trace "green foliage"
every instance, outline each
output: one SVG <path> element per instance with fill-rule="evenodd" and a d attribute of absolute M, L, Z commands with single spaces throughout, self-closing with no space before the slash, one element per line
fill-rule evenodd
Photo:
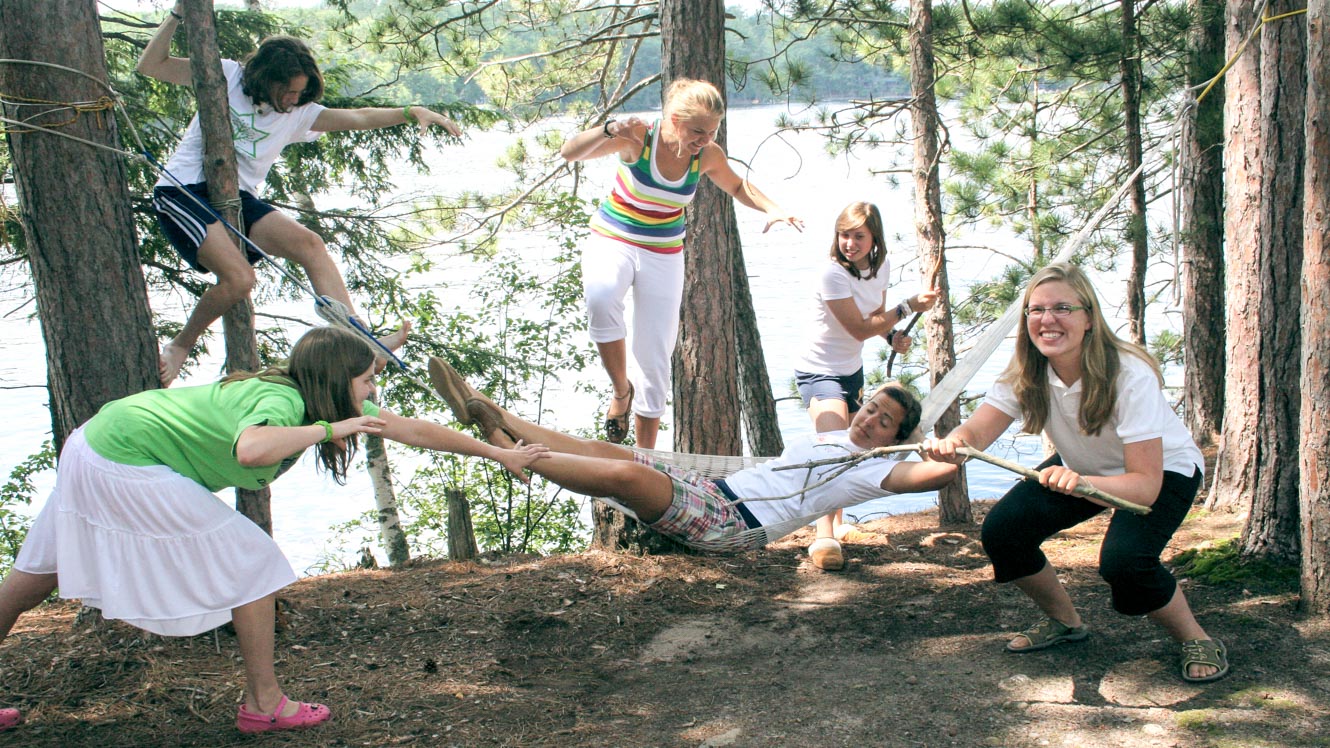
<path fill-rule="evenodd" d="M 1172 561 L 1177 573 L 1206 584 L 1241 586 L 1257 593 L 1276 593 L 1297 591 L 1299 579 L 1299 570 L 1296 566 L 1277 564 L 1264 559 L 1242 559 L 1238 538 L 1217 545 L 1183 551 Z"/>
<path fill-rule="evenodd" d="M 32 480 L 35 475 L 54 468 L 56 455 L 52 444 L 49 440 L 43 443 L 39 451 L 28 457 L 12 469 L 8 480 L 0 489 L 0 576 L 7 573 L 26 537 L 29 524 L 26 515 L 17 511 L 17 507 L 30 505 L 36 488 Z"/>

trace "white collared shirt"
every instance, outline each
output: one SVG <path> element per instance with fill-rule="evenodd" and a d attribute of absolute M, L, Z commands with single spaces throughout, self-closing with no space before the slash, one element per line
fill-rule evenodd
<path fill-rule="evenodd" d="M 1162 438 L 1164 470 L 1188 476 L 1203 465 L 1203 458 L 1191 435 L 1167 402 L 1152 367 L 1134 355 L 1121 353 L 1122 366 L 1117 379 L 1117 399 L 1112 416 L 1095 437 L 1083 433 L 1079 425 L 1082 379 L 1068 387 L 1048 366 L 1049 413 L 1043 432 L 1053 443 L 1065 466 L 1085 476 L 1122 475 L 1125 471 L 1124 445 L 1156 438 Z M 1009 385 L 998 381 L 989 391 L 985 402 L 1018 421 L 1022 417 L 1014 391 Z"/>

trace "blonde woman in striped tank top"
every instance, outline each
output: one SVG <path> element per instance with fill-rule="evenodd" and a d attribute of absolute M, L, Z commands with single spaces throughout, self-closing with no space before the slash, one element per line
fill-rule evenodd
<path fill-rule="evenodd" d="M 653 449 L 670 390 L 671 356 L 676 342 L 683 285 L 684 210 L 693 197 L 703 175 L 741 204 L 766 213 L 768 220 L 764 231 L 781 222 L 802 231 L 803 221 L 783 210 L 750 182 L 733 172 L 721 147 L 713 142 L 724 113 L 724 100 L 716 87 L 705 81 L 677 78 L 666 92 L 662 117 L 651 124 L 636 117 L 609 119 L 566 140 L 560 152 L 569 163 L 617 155 L 620 164 L 614 187 L 590 221 L 592 232 L 583 249 L 582 270 L 590 333 L 614 388 L 605 421 L 606 439 L 618 443 L 626 439 L 629 413 L 634 413 L 636 445 Z M 634 295 L 632 352 L 641 376 L 635 383 L 628 378 L 625 300 L 630 288 Z"/>

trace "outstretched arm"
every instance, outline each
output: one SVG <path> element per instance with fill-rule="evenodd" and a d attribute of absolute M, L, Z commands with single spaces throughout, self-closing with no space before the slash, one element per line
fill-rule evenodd
<path fill-rule="evenodd" d="M 529 482 L 529 477 L 524 470 L 537 460 L 549 456 L 549 449 L 541 445 L 529 445 L 519 442 L 509 449 L 497 447 L 436 423 L 419 419 L 402 417 L 386 411 L 379 411 L 383 424 L 379 433 L 383 438 L 417 447 L 467 456 L 475 456 L 493 460 L 500 463 L 510 472 L 525 482 Z"/>
<path fill-rule="evenodd" d="M 315 131 L 330 132 L 379 129 L 413 122 L 418 124 L 423 134 L 431 125 L 441 127 L 452 136 L 460 136 L 462 131 L 454 121 L 423 106 L 413 105 L 402 108 L 388 107 L 370 107 L 351 109 L 326 108 L 315 120 L 310 129 Z"/>
<path fill-rule="evenodd" d="M 882 482 L 881 487 L 885 490 L 898 494 L 936 490 L 956 479 L 959 471 L 958 466 L 951 463 L 924 459 L 926 460 L 902 462 L 895 466 Z"/>
<path fill-rule="evenodd" d="M 144 49 L 136 66 L 137 72 L 156 79 L 181 85 L 188 85 L 192 83 L 190 59 L 170 56 L 170 48 L 172 39 L 179 25 L 182 12 L 181 4 L 177 3 L 164 19 L 162 24 Z"/>
<path fill-rule="evenodd" d="M 785 211 L 752 183 L 736 174 L 730 166 L 723 150 L 713 142 L 704 148 L 701 157 L 701 170 L 711 181 L 741 204 L 766 214 L 767 220 L 764 233 L 777 223 L 785 223 L 801 232 L 804 225 L 802 219 Z"/>

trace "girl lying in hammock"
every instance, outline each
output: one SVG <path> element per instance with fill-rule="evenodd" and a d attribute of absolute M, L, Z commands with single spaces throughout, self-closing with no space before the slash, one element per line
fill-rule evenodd
<path fill-rule="evenodd" d="M 491 444 L 509 449 L 522 442 L 545 445 L 551 452 L 529 466 L 530 470 L 565 488 L 588 496 L 607 498 L 623 505 L 656 531 L 692 547 L 707 550 L 739 551 L 758 548 L 784 533 L 772 533 L 775 525 L 789 533 L 829 511 L 889 495 L 933 490 L 955 479 L 957 466 L 937 461 L 867 460 L 823 483 L 831 474 L 845 466 L 837 463 L 810 469 L 777 470 L 773 468 L 848 455 L 873 448 L 904 443 L 920 422 L 920 403 L 907 389 L 893 382 L 881 387 L 854 417 L 847 430 L 810 435 L 794 442 L 777 458 L 715 481 L 608 442 L 579 438 L 525 421 L 502 409 L 472 387 L 442 359 L 430 359 L 431 382 L 449 404 L 460 424 L 476 424 Z"/>

